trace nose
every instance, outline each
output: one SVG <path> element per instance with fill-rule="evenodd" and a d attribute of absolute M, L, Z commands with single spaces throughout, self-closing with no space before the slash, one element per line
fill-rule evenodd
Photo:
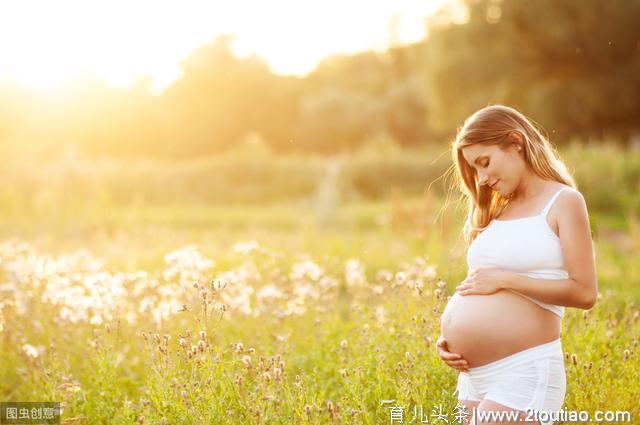
<path fill-rule="evenodd" d="M 480 185 L 484 185 L 488 183 L 488 179 L 486 175 L 478 173 L 478 177 Z"/>

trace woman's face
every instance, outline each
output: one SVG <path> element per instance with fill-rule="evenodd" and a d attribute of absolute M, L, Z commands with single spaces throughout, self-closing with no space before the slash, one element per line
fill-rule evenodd
<path fill-rule="evenodd" d="M 511 144 L 507 151 L 503 151 L 498 145 L 489 145 L 478 143 L 462 148 L 462 154 L 469 166 L 476 170 L 479 184 L 489 186 L 494 190 L 500 192 L 502 196 L 508 197 L 519 185 L 526 168 L 524 160 L 518 153 L 518 148 L 515 144 Z"/>

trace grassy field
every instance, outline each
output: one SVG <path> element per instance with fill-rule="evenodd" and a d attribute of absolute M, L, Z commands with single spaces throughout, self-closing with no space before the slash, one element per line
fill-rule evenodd
<path fill-rule="evenodd" d="M 438 359 L 434 344 L 439 334 L 439 316 L 458 282 L 466 276 L 466 246 L 460 235 L 462 214 L 440 197 L 396 194 L 376 200 L 330 201 L 332 197 L 245 205 L 171 202 L 126 204 L 90 204 L 81 209 L 66 205 L 28 212 L 6 200 L 0 230 L 0 401 L 62 401 L 62 423 L 228 423 L 287 424 L 309 423 L 390 424 L 392 406 L 401 406 L 405 423 L 432 420 L 439 409 L 455 423 L 455 371 Z M 639 421 L 640 222 L 633 209 L 638 195 L 627 186 L 629 198 L 619 195 L 625 187 L 608 195 L 631 208 L 618 213 L 596 206 L 591 212 L 599 281 L 599 301 L 591 311 L 567 308 L 562 335 L 568 384 L 564 410 L 586 411 L 593 416 L 597 410 L 629 411 Z M 584 183 L 588 193 L 601 193 Z M 594 196 L 594 206 L 607 204 Z"/>

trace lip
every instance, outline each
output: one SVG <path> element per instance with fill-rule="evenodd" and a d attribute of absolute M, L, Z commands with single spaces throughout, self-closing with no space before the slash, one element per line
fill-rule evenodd
<path fill-rule="evenodd" d="M 492 185 L 489 186 L 494 190 L 496 190 L 499 183 L 499 180 L 498 180 Z"/>

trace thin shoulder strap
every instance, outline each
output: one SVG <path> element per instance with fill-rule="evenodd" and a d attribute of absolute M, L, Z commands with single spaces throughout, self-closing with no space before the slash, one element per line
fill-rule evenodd
<path fill-rule="evenodd" d="M 541 214 L 542 215 L 546 217 L 547 214 L 556 199 L 562 191 L 568 188 L 569 187 L 564 187 L 560 189 L 551 197 L 551 198 L 543 210 Z"/>

